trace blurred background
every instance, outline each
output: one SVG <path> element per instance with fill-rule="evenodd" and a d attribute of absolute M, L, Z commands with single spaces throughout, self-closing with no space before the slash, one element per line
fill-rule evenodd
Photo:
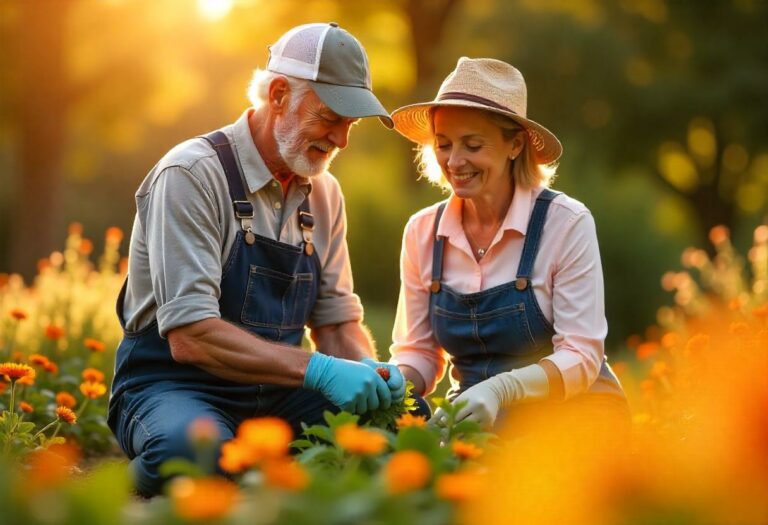
<path fill-rule="evenodd" d="M 605 274 L 610 353 L 620 353 L 626 339 L 655 322 L 656 308 L 670 299 L 659 283 L 663 272 L 680 267 L 679 255 L 687 246 L 708 247 L 707 234 L 714 225 L 727 225 L 737 249 L 749 246 L 755 225 L 768 221 L 768 1 L 762 0 L 433 0 L 354 1 L 305 0 L 0 0 L 0 272 L 20 272 L 28 281 L 37 273 L 37 260 L 62 247 L 70 221 L 82 222 L 84 236 L 99 240 L 110 225 L 129 231 L 134 217 L 134 190 L 157 160 L 176 143 L 234 121 L 247 106 L 245 90 L 254 66 L 265 67 L 268 45 L 295 24 L 334 20 L 358 37 L 369 52 L 375 91 L 388 109 L 431 98 L 460 55 L 496 57 L 521 69 L 528 83 L 528 115 L 558 134 L 565 148 L 554 187 L 586 203 L 596 218 Z M 416 177 L 411 144 L 372 119 L 355 128 L 350 144 L 331 167 L 345 191 L 355 283 L 381 351 L 388 347 L 399 285 L 398 266 L 401 233 L 409 215 L 445 196 Z"/>

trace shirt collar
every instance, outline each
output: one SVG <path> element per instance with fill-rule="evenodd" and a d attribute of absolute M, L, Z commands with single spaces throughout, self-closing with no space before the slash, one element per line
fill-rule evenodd
<path fill-rule="evenodd" d="M 254 194 L 275 179 L 262 158 L 254 142 L 251 134 L 248 120 L 253 108 L 248 108 L 232 126 L 232 133 L 236 152 L 249 192 Z M 311 190 L 311 180 L 307 177 L 297 176 L 293 179 L 297 185 L 304 187 L 306 194 Z"/>
<path fill-rule="evenodd" d="M 500 228 L 501 231 L 514 230 L 525 236 L 530 218 L 534 189 L 516 187 L 512 201 Z M 462 224 L 462 199 L 452 193 L 449 198 L 438 228 L 437 235 L 456 239 L 465 237 Z"/>

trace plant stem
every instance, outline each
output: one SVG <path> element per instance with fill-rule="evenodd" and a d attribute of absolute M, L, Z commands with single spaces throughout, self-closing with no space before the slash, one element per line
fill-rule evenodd
<path fill-rule="evenodd" d="M 59 419 L 55 419 L 40 430 L 32 437 L 33 442 L 40 434 L 42 434 L 52 426 L 59 421 L 57 420 Z"/>
<path fill-rule="evenodd" d="M 90 399 L 91 398 L 86 397 L 83 403 L 80 408 L 76 414 L 77 418 L 79 419 L 85 410 L 87 406 Z"/>

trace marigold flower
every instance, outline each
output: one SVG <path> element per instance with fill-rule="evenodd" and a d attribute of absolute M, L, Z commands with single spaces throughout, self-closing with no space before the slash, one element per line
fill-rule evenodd
<path fill-rule="evenodd" d="M 122 230 L 117 227 L 111 227 L 106 230 L 105 237 L 107 242 L 113 244 L 119 244 L 123 238 L 124 235 Z"/>
<path fill-rule="evenodd" d="M 233 474 L 239 473 L 253 465 L 252 457 L 247 448 L 242 442 L 236 438 L 222 444 L 219 462 L 219 466 L 226 472 Z"/>
<path fill-rule="evenodd" d="M 459 458 L 463 460 L 468 460 L 475 459 L 480 456 L 483 452 L 481 448 L 472 443 L 457 440 L 453 442 L 452 447 L 453 453 Z"/>
<path fill-rule="evenodd" d="M 44 370 L 52 374 L 57 374 L 59 370 L 58 366 L 55 362 L 51 361 L 50 361 L 43 366 Z"/>
<path fill-rule="evenodd" d="M 644 342 L 639 344 L 636 351 L 636 355 L 638 360 L 645 360 L 653 356 L 658 353 L 659 348 L 659 344 L 655 342 Z"/>
<path fill-rule="evenodd" d="M 23 310 L 17 308 L 10 311 L 10 316 L 16 320 L 19 321 L 24 320 L 28 318 L 28 314 Z"/>
<path fill-rule="evenodd" d="M 432 473 L 432 469 L 429 461 L 425 455 L 420 452 L 413 450 L 407 450 L 394 453 L 384 468 L 383 472 L 389 494 L 399 494 L 421 489 L 428 483 Z"/>
<path fill-rule="evenodd" d="M 23 412 L 27 413 L 31 413 L 34 411 L 34 407 L 30 404 L 28 402 L 22 401 L 19 403 L 19 407 Z"/>
<path fill-rule="evenodd" d="M 77 416 L 70 408 L 63 406 L 59 406 L 55 409 L 55 413 L 58 419 L 67 423 L 73 426 L 77 421 Z"/>
<path fill-rule="evenodd" d="M 1 364 L 0 365 L 0 375 L 7 377 L 9 381 L 14 382 L 21 379 L 31 377 L 33 380 L 36 375 L 35 370 L 30 366 L 25 364 L 6 362 Z"/>
<path fill-rule="evenodd" d="M 663 335 L 661 339 L 661 344 L 664 348 L 669 349 L 673 348 L 679 345 L 680 339 L 678 334 L 674 332 L 668 332 Z"/>
<path fill-rule="evenodd" d="M 408 412 L 407 412 L 395 420 L 398 429 L 410 427 L 420 427 L 418 428 L 426 427 L 427 423 L 425 416 L 416 416 Z"/>
<path fill-rule="evenodd" d="M 106 348 L 106 344 L 96 339 L 90 338 L 85 338 L 84 343 L 85 347 L 95 353 L 103 353 Z"/>
<path fill-rule="evenodd" d="M 80 458 L 80 452 L 77 447 L 69 443 L 63 444 L 54 444 L 45 449 L 38 449 L 32 452 L 26 462 L 28 466 L 28 475 L 25 480 L 25 488 L 33 492 L 59 485 L 67 481 L 72 467 L 76 465 Z"/>
<path fill-rule="evenodd" d="M 86 381 L 88 382 L 81 383 L 80 388 L 81 393 L 88 398 L 92 399 L 96 399 L 104 395 L 107 389 L 105 384 L 96 382 L 90 382 Z"/>
<path fill-rule="evenodd" d="M 188 520 L 214 520 L 225 516 L 231 512 L 237 499 L 239 492 L 238 487 L 233 483 L 223 478 L 213 477 L 193 479 L 186 477 L 174 479 L 170 486 L 170 497 L 174 511 L 179 516 Z"/>
<path fill-rule="evenodd" d="M 383 452 L 387 446 L 387 438 L 382 434 L 375 431 L 366 429 L 359 427 L 354 423 L 350 423 L 339 426 L 336 430 L 335 435 L 338 445 L 345 450 L 353 454 L 366 455 L 374 455 Z"/>
<path fill-rule="evenodd" d="M 242 422 L 237 431 L 237 437 L 248 450 L 254 461 L 258 462 L 267 459 L 277 458 L 285 456 L 288 452 L 290 444 L 293 439 L 293 432 L 289 424 L 280 418 L 271 417 L 249 419 Z"/>
<path fill-rule="evenodd" d="M 63 391 L 58 393 L 57 392 L 55 399 L 57 404 L 71 409 L 75 407 L 77 403 L 76 398 L 69 393 Z"/>
<path fill-rule="evenodd" d="M 36 354 L 31 354 L 28 358 L 29 363 L 39 366 L 44 367 L 48 362 L 49 364 L 49 360 L 45 355 L 34 353 Z"/>
<path fill-rule="evenodd" d="M 266 483 L 270 486 L 288 491 L 300 491 L 307 487 L 310 481 L 310 477 L 306 469 L 297 461 L 283 458 L 279 459 L 266 461 L 262 466 L 262 471 L 265 477 Z"/>
<path fill-rule="evenodd" d="M 45 329 L 45 337 L 53 341 L 56 341 L 62 338 L 65 334 L 64 328 L 54 325 L 48 325 Z"/>
<path fill-rule="evenodd" d="M 1 375 L 0 377 L 0 394 L 3 394 L 7 389 L 8 383 L 5 382 L 3 377 Z"/>
<path fill-rule="evenodd" d="M 443 499 L 456 502 L 466 502 L 476 497 L 480 494 L 482 487 L 481 479 L 477 473 L 466 471 L 458 471 L 458 472 L 442 474 L 437 480 L 435 486 L 435 490 L 438 496 Z"/>
<path fill-rule="evenodd" d="M 29 376 L 23 377 L 17 381 L 17 385 L 32 386 L 35 384 L 36 372 Z"/>
<path fill-rule="evenodd" d="M 68 235 L 75 235 L 79 236 L 82 234 L 83 228 L 82 224 L 78 222 L 73 222 L 69 224 L 68 229 Z"/>
<path fill-rule="evenodd" d="M 93 368 L 87 368 L 82 372 L 81 376 L 86 382 L 90 382 L 97 383 L 104 382 L 104 377 L 105 379 L 104 373 L 97 369 Z"/>
<path fill-rule="evenodd" d="M 89 255 L 93 250 L 93 243 L 88 239 L 81 239 L 80 246 L 79 244 L 78 251 L 83 255 Z"/>
<path fill-rule="evenodd" d="M 729 229 L 723 225 L 719 225 L 712 228 L 709 233 L 709 238 L 713 245 L 718 245 L 728 240 L 730 234 Z"/>

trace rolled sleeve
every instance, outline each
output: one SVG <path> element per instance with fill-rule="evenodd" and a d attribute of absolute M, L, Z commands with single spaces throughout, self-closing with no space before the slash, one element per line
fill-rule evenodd
<path fill-rule="evenodd" d="M 391 363 L 413 367 L 422 377 L 425 384 L 425 395 L 432 393 L 435 389 L 437 383 L 445 373 L 446 365 L 445 353 L 435 339 L 429 316 L 430 293 L 423 280 L 421 269 L 426 261 L 420 261 L 419 252 L 419 242 L 417 238 L 414 225 L 411 220 L 406 227 L 403 239 L 400 261 L 401 284 L 395 322 L 393 329 L 393 343 L 390 348 Z"/>
<path fill-rule="evenodd" d="M 171 166 L 161 171 L 147 193 L 136 197 L 146 238 L 152 289 L 158 308 L 157 315 L 159 334 L 164 337 L 172 329 L 211 317 L 220 317 L 218 302 L 220 291 L 222 243 L 217 207 L 212 192 L 187 169 L 177 166 Z"/>
<path fill-rule="evenodd" d="M 332 221 L 327 252 L 323 258 L 318 297 L 311 314 L 309 323 L 310 327 L 317 327 L 354 321 L 361 321 L 363 317 L 363 309 L 359 296 L 355 294 L 349 253 L 346 239 L 347 227 L 344 202 L 343 197 L 336 186 L 335 191 L 328 197 L 332 199 L 331 207 L 335 208 Z"/>
<path fill-rule="evenodd" d="M 604 310 L 604 284 L 594 221 L 590 213 L 586 211 L 574 216 L 562 237 L 562 253 L 553 277 L 553 306 L 555 335 L 553 337 L 554 353 L 545 358 L 557 366 L 563 377 L 565 399 L 587 391 L 598 377 L 604 357 L 604 340 L 607 333 L 607 323 Z"/>

